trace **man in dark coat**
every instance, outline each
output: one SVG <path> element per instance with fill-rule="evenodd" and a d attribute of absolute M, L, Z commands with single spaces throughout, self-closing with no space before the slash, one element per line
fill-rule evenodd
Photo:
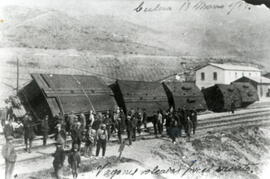
<path fill-rule="evenodd" d="M 187 124 L 186 122 L 185 132 L 187 136 L 187 140 L 189 143 L 190 139 L 191 130 L 193 127 L 193 126 L 192 122 L 189 115 L 188 117 L 187 115 Z"/>
<path fill-rule="evenodd" d="M 102 124 L 98 130 L 97 133 L 97 140 L 96 155 L 98 158 L 99 154 L 100 148 L 102 148 L 102 157 L 104 157 L 106 152 L 106 146 L 108 138 L 107 130 L 106 129 L 106 125 L 104 124 Z"/>
<path fill-rule="evenodd" d="M 153 115 L 152 122 L 153 124 L 155 137 L 157 137 L 158 123 L 158 116 L 156 112 L 154 110 Z"/>
<path fill-rule="evenodd" d="M 172 118 L 170 113 L 168 109 L 165 113 L 165 115 L 164 115 L 166 120 L 165 121 L 166 132 L 168 136 L 169 135 L 169 131 L 171 123 L 171 120 Z"/>
<path fill-rule="evenodd" d="M 137 112 L 133 112 L 131 117 L 132 127 L 132 137 L 133 141 L 136 141 L 136 132 L 138 121 Z"/>
<path fill-rule="evenodd" d="M 125 126 L 126 116 L 122 108 L 120 108 L 120 111 L 119 116 L 121 120 L 121 126 L 122 130 L 126 128 Z"/>
<path fill-rule="evenodd" d="M 126 130 L 129 143 L 129 145 L 132 145 L 132 125 L 131 116 L 131 112 L 128 112 L 128 114 L 126 120 Z"/>
<path fill-rule="evenodd" d="M 80 125 L 80 124 L 81 123 L 77 122 L 74 127 L 74 129 L 73 127 L 71 131 L 72 145 L 72 149 L 76 143 L 78 145 L 78 149 L 80 150 L 82 138 L 82 131 Z"/>
<path fill-rule="evenodd" d="M 104 120 L 104 124 L 106 125 L 106 129 L 108 134 L 108 142 L 110 140 L 112 125 L 112 120 L 109 114 L 110 113 L 106 113 Z"/>
<path fill-rule="evenodd" d="M 15 164 L 17 157 L 17 153 L 16 155 L 15 147 L 12 145 L 11 140 L 14 138 L 11 136 L 7 136 L 6 140 L 6 144 L 2 146 L 2 155 L 5 160 L 5 179 L 10 179 L 14 178 L 12 176 Z"/>
<path fill-rule="evenodd" d="M 193 133 L 194 135 L 197 127 L 197 112 L 195 108 L 194 107 L 191 111 L 190 116 L 191 120 L 193 125 L 192 124 L 193 128 Z"/>
<path fill-rule="evenodd" d="M 231 105 L 231 113 L 234 114 L 236 106 L 235 107 L 235 102 L 236 101 L 232 100 Z"/>
<path fill-rule="evenodd" d="M 74 124 L 77 116 L 75 115 L 73 111 L 72 111 L 70 115 L 68 115 L 67 124 L 68 124 L 67 127 L 67 131 L 70 132 L 72 128 L 72 127 Z"/>
<path fill-rule="evenodd" d="M 57 143 L 56 146 L 56 152 L 52 155 L 54 156 L 53 165 L 55 173 L 57 179 L 61 179 L 62 171 L 63 165 L 64 167 L 65 156 L 65 152 L 63 148 L 63 145 L 61 143 Z"/>
<path fill-rule="evenodd" d="M 100 126 L 102 123 L 103 117 L 102 113 L 98 113 L 94 121 L 93 120 L 92 128 L 97 131 L 100 127 Z"/>
<path fill-rule="evenodd" d="M 78 170 L 80 167 L 81 159 L 79 151 L 79 148 L 77 144 L 75 144 L 69 155 L 68 159 L 68 163 L 69 163 L 72 170 L 72 174 L 74 179 L 76 179 L 78 176 Z"/>
<path fill-rule="evenodd" d="M 30 154 L 31 153 L 32 143 L 33 140 L 35 136 L 35 131 L 34 133 L 35 128 L 34 124 L 32 120 L 32 116 L 28 115 L 26 115 L 24 119 L 23 126 L 24 124 L 24 137 L 26 148 L 26 152 L 27 150 Z"/>
<path fill-rule="evenodd" d="M 47 114 L 45 117 L 41 122 L 41 129 L 43 136 L 43 145 L 45 146 L 47 142 L 48 135 L 49 129 L 48 118 L 49 118 Z"/>

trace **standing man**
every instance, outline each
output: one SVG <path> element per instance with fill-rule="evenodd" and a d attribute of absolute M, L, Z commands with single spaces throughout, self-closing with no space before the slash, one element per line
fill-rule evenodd
<path fill-rule="evenodd" d="M 92 127 L 93 123 L 95 120 L 95 116 L 92 110 L 90 110 L 88 123 L 89 124 L 87 125 Z"/>
<path fill-rule="evenodd" d="M 61 179 L 62 171 L 63 165 L 64 167 L 65 156 L 65 152 L 63 148 L 63 145 L 60 143 L 56 143 L 56 152 L 52 155 L 54 156 L 53 165 L 55 173 L 57 179 Z"/>
<path fill-rule="evenodd" d="M 26 148 L 26 152 L 27 150 L 30 154 L 31 152 L 32 142 L 35 136 L 34 128 L 35 128 L 33 123 L 32 118 L 31 116 L 27 114 L 25 117 L 23 125 L 24 125 L 24 137 Z"/>
<path fill-rule="evenodd" d="M 80 125 L 80 122 L 76 122 L 74 125 L 74 126 L 71 131 L 72 144 L 72 148 L 74 148 L 74 145 L 77 144 L 78 146 L 78 150 L 80 150 L 82 138 L 82 133 Z"/>
<path fill-rule="evenodd" d="M 120 145 L 122 142 L 122 136 L 123 130 L 122 126 L 123 126 L 121 121 L 122 121 L 120 117 L 120 115 L 118 112 L 116 116 L 115 114 L 116 119 L 115 120 L 115 126 L 117 130 L 118 141 Z"/>
<path fill-rule="evenodd" d="M 157 122 L 158 132 L 161 136 L 162 135 L 163 129 L 163 117 L 161 111 L 158 111 L 157 118 Z"/>
<path fill-rule="evenodd" d="M 191 119 L 193 126 L 193 135 L 194 135 L 196 130 L 197 124 L 197 112 L 195 108 L 193 108 L 191 112 Z"/>
<path fill-rule="evenodd" d="M 132 145 L 132 124 L 131 117 L 131 113 L 129 110 L 126 120 L 126 127 L 127 135 L 129 143 L 129 145 Z"/>
<path fill-rule="evenodd" d="M 79 151 L 79 146 L 76 144 L 75 144 L 69 155 L 68 159 L 68 163 L 69 163 L 72 170 L 73 179 L 76 179 L 78 176 L 78 170 L 80 167 L 81 159 Z"/>
<path fill-rule="evenodd" d="M 2 148 L 2 155 L 5 160 L 5 179 L 10 179 L 14 178 L 12 176 L 16 160 L 17 156 L 15 149 L 11 142 L 12 142 L 13 137 L 12 136 L 8 136 L 6 139 L 6 143 Z"/>
<path fill-rule="evenodd" d="M 187 136 L 187 141 L 190 142 L 190 140 L 191 128 L 193 128 L 193 126 L 192 122 L 189 115 L 188 117 L 187 115 L 187 122 L 185 130 L 185 132 Z"/>
<path fill-rule="evenodd" d="M 84 114 L 82 112 L 80 115 L 79 122 L 80 120 L 82 130 L 85 130 L 86 126 L 86 118 Z"/>
<path fill-rule="evenodd" d="M 134 112 L 130 112 L 133 113 L 131 115 L 132 129 L 132 135 L 133 141 L 136 141 L 136 131 L 138 120 L 137 115 L 137 111 L 136 113 L 134 109 Z"/>
<path fill-rule="evenodd" d="M 92 150 L 95 145 L 96 141 L 96 130 L 95 130 L 90 127 L 89 128 L 86 134 L 85 150 L 85 157 L 89 157 L 88 156 L 91 158 L 93 154 L 92 155 Z"/>
<path fill-rule="evenodd" d="M 147 109 L 143 108 L 143 120 L 144 128 L 146 132 L 148 131 L 147 124 L 147 115 L 146 110 Z"/>
<path fill-rule="evenodd" d="M 42 119 L 41 126 L 41 130 L 43 134 L 43 146 L 45 146 L 47 142 L 48 135 L 49 129 L 48 118 L 49 118 L 47 114 L 43 120 Z"/>
<path fill-rule="evenodd" d="M 67 128 L 68 132 L 71 132 L 71 130 L 73 126 L 76 119 L 76 116 L 73 111 L 72 111 L 70 115 L 68 115 L 68 117 L 67 124 L 68 122 Z"/>
<path fill-rule="evenodd" d="M 102 113 L 99 112 L 96 117 L 96 118 L 92 124 L 92 128 L 96 130 L 97 131 L 99 129 L 103 119 L 103 117 Z"/>
<path fill-rule="evenodd" d="M 157 120 L 158 116 L 157 114 L 154 110 L 153 113 L 152 123 L 153 123 L 155 137 L 157 138 L 157 130 L 158 118 Z"/>
<path fill-rule="evenodd" d="M 103 123 L 99 129 L 98 128 L 97 135 L 97 144 L 96 153 L 96 157 L 98 157 L 100 149 L 101 147 L 102 149 L 102 157 L 104 157 L 106 152 L 106 145 L 108 136 L 106 128 L 106 125 L 104 124 Z"/>
<path fill-rule="evenodd" d="M 104 119 L 103 123 L 106 125 L 106 129 L 108 134 L 108 142 L 110 139 L 111 133 L 112 123 L 112 119 L 110 117 L 109 113 L 107 112 Z"/>
<path fill-rule="evenodd" d="M 232 100 L 231 105 L 231 113 L 234 114 L 235 110 L 235 102 L 236 101 Z"/>

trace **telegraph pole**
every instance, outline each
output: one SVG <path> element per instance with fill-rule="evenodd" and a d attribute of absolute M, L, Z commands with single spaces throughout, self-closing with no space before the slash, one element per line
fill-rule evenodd
<path fill-rule="evenodd" d="M 19 60 L 17 57 L 17 84 L 16 91 L 18 95 L 19 87 Z"/>

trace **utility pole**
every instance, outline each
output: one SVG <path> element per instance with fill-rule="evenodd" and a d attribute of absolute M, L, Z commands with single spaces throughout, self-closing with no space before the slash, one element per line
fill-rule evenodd
<path fill-rule="evenodd" d="M 17 57 L 17 84 L 16 91 L 18 95 L 19 87 L 19 60 Z"/>

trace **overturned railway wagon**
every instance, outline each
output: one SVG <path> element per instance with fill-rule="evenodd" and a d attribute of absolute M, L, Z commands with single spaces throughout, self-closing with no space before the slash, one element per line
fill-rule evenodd
<path fill-rule="evenodd" d="M 211 87 L 202 90 L 209 110 L 211 110 L 215 112 L 228 111 L 231 109 L 231 106 L 234 101 L 234 103 L 235 108 L 247 107 L 246 106 L 258 100 L 258 98 L 256 90 L 248 83 L 237 83 L 228 85 L 224 84 L 217 84 Z"/>
<path fill-rule="evenodd" d="M 250 83 L 244 82 L 235 82 L 231 84 L 233 85 L 233 86 L 238 89 L 239 93 L 241 97 L 241 103 L 242 107 L 245 107 L 259 100 L 258 94 L 254 86 L 253 87 Z"/>
<path fill-rule="evenodd" d="M 110 85 L 114 93 L 115 98 L 119 107 L 123 108 L 125 112 L 128 110 L 140 108 L 141 109 L 145 109 L 147 113 L 147 114 L 152 115 L 154 110 L 155 111 L 156 111 L 160 109 L 163 110 L 167 110 L 169 107 L 168 99 L 166 94 L 160 82 L 155 82 L 133 81 L 120 80 L 117 80 L 114 84 Z"/>
<path fill-rule="evenodd" d="M 196 85 L 192 82 L 165 82 L 164 81 L 163 86 L 167 94 L 170 105 L 175 109 L 176 109 L 180 108 L 181 110 L 184 106 L 187 109 L 195 109 L 199 111 L 207 110 L 207 106 L 204 97 L 202 93 Z"/>
<path fill-rule="evenodd" d="M 102 80 L 95 76 L 77 75 L 67 75 L 45 74 L 30 74 L 33 80 L 23 88 L 19 91 L 18 95 L 22 101 L 27 110 L 33 114 L 35 118 L 42 118 L 48 114 L 51 118 L 57 114 L 61 113 L 66 114 L 73 112 L 76 114 L 83 113 L 87 113 L 91 110 L 98 112 L 103 112 L 107 110 L 115 108 L 116 103 L 114 99 L 112 91 L 110 89 Z"/>

